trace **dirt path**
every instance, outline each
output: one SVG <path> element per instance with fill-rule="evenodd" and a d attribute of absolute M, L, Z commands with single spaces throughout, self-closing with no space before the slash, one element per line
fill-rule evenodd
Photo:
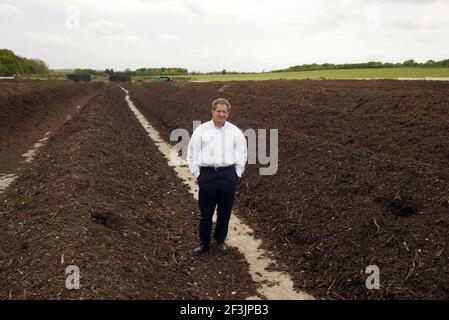
<path fill-rule="evenodd" d="M 15 181 L 18 175 L 17 174 L 21 167 L 25 163 L 31 163 L 35 156 L 39 148 L 45 145 L 51 132 L 52 131 L 48 131 L 41 139 L 32 146 L 33 147 L 21 156 L 25 159 L 19 164 L 17 164 L 17 168 L 13 171 L 15 173 L 4 174 L 0 174 L 0 193 L 4 192 L 9 186 L 11 184 Z"/>

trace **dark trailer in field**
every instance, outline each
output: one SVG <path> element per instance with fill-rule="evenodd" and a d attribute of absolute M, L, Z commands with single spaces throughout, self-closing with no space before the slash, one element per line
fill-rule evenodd
<path fill-rule="evenodd" d="M 151 80 L 151 82 L 169 82 L 170 80 L 171 79 L 167 76 L 154 76 L 150 78 Z"/>
<path fill-rule="evenodd" d="M 91 81 L 91 75 L 89 74 L 85 75 L 77 74 L 67 74 L 67 78 L 68 80 L 72 80 L 76 82 L 83 81 Z"/>
<path fill-rule="evenodd" d="M 131 82 L 131 75 L 109 75 L 109 81 L 116 82 Z"/>

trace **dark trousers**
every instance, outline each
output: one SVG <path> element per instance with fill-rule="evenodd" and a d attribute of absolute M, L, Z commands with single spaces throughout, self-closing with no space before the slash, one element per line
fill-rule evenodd
<path fill-rule="evenodd" d="M 200 217 L 199 234 L 200 242 L 208 246 L 210 243 L 212 223 L 212 218 L 216 207 L 217 210 L 217 221 L 214 234 L 214 237 L 217 242 L 224 242 L 227 236 L 229 223 L 238 179 L 234 166 L 216 170 L 215 168 L 205 167 L 201 167 L 198 179 L 199 191 L 199 199 Z"/>

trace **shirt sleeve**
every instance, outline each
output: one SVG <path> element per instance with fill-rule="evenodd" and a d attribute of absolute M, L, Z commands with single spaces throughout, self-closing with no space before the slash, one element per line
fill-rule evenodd
<path fill-rule="evenodd" d="M 236 173 L 240 178 L 243 174 L 245 170 L 245 166 L 247 161 L 247 141 L 243 133 L 240 129 L 237 129 L 236 138 Z"/>
<path fill-rule="evenodd" d="M 197 127 L 194 131 L 188 145 L 187 154 L 186 160 L 187 160 L 189 168 L 189 170 L 197 179 L 200 174 L 200 170 L 199 161 L 201 149 L 201 131 L 200 127 Z"/>

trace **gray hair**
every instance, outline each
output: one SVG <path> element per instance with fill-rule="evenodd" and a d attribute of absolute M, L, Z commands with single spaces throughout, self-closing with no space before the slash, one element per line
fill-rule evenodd
<path fill-rule="evenodd" d="M 218 98 L 212 102 L 212 110 L 213 112 L 216 111 L 217 107 L 219 104 L 228 106 L 227 107 L 227 111 L 230 112 L 231 108 L 231 104 L 230 103 L 227 99 L 223 98 Z"/>

